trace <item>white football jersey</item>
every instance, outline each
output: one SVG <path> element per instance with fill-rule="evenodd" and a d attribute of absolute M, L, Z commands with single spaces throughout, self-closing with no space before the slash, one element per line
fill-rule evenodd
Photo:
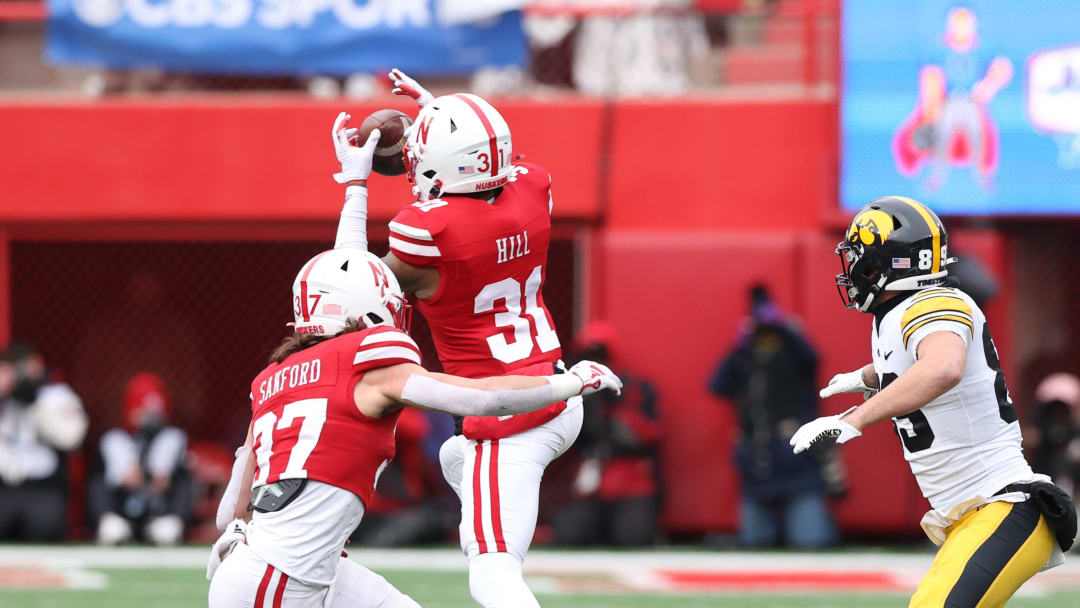
<path fill-rule="evenodd" d="M 872 337 L 873 361 L 882 389 L 915 364 L 918 346 L 925 336 L 945 330 L 960 336 L 968 346 L 966 366 L 961 383 L 918 410 L 893 420 L 907 460 L 924 495 L 938 513 L 947 514 L 955 507 L 978 496 L 990 497 L 1008 484 L 1032 479 L 1033 472 L 1021 452 L 1021 433 L 996 350 L 982 311 L 968 295 L 956 289 L 939 287 L 919 291 L 895 304 L 886 302 L 887 313 L 875 315 Z"/>

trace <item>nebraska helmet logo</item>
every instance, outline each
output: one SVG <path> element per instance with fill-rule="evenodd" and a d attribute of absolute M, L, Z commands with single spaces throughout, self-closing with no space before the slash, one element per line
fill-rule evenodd
<path fill-rule="evenodd" d="M 426 146 L 432 118 L 433 117 L 428 116 L 417 125 L 418 133 L 418 142 Z"/>
<path fill-rule="evenodd" d="M 389 288 L 389 283 L 384 268 L 380 265 L 372 261 L 369 261 L 369 265 L 372 271 L 376 286 L 380 289 L 380 294 L 382 298 L 385 298 L 387 289 Z"/>

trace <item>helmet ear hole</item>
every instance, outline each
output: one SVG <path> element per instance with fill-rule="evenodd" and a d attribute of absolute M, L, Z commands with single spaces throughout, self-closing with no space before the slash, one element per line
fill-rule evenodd
<path fill-rule="evenodd" d="M 902 229 L 903 225 L 902 219 L 895 215 L 892 215 L 892 217 L 894 225 L 894 230 Z"/>
<path fill-rule="evenodd" d="M 383 321 L 380 316 L 374 313 L 369 312 L 369 313 L 365 314 L 369 321 L 376 325 L 379 325 L 383 323 Z"/>
<path fill-rule="evenodd" d="M 423 173 L 424 177 L 429 178 L 427 179 L 432 179 L 436 176 L 436 171 L 434 170 L 429 170 Z"/>

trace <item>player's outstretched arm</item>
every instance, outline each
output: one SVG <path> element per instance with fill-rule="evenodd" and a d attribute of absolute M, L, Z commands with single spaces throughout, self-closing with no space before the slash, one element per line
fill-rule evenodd
<path fill-rule="evenodd" d="M 842 443 L 861 435 L 864 428 L 887 419 L 905 415 L 921 408 L 957 385 L 962 379 L 967 359 L 967 346 L 963 339 L 956 334 L 948 331 L 940 331 L 929 335 L 918 345 L 918 360 L 894 381 L 859 407 L 852 408 L 843 414 L 818 418 L 802 426 L 789 441 L 795 453 L 801 452 L 817 442 L 830 440 Z"/>
<path fill-rule="evenodd" d="M 346 200 L 341 212 L 335 244 L 335 248 L 353 247 L 367 250 L 368 245 L 366 232 L 368 188 L 367 180 L 371 173 L 374 151 L 381 134 L 378 129 L 373 129 L 365 143 L 359 147 L 351 145 L 351 139 L 356 136 L 358 129 L 348 127 L 349 114 L 341 111 L 335 121 L 332 130 L 332 139 L 336 156 L 341 166 L 341 171 L 333 176 L 338 183 L 346 184 Z"/>
<path fill-rule="evenodd" d="M 392 406 L 409 406 L 464 416 L 499 416 L 526 413 L 575 396 L 588 394 L 606 389 L 620 393 L 622 385 L 618 377 L 605 366 L 584 360 L 569 369 L 568 373 L 545 376 L 503 376 L 479 379 L 471 379 L 429 372 L 418 365 L 406 364 L 391 366 L 367 372 L 357 387 L 354 394 L 358 408 L 366 415 L 381 416 Z"/>
<path fill-rule="evenodd" d="M 926 405 L 960 383 L 962 379 L 967 360 L 967 346 L 962 338 L 950 331 L 940 331 L 929 335 L 919 343 L 917 362 L 883 390 L 843 419 L 856 428 L 861 429 L 881 421 L 908 414 Z"/>

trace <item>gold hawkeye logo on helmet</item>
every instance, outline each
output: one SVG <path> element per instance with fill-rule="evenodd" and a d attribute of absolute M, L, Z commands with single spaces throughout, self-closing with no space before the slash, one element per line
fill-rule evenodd
<path fill-rule="evenodd" d="M 852 243 L 860 243 L 864 245 L 883 244 L 888 238 L 894 228 L 892 217 L 884 211 L 873 209 L 859 214 L 853 221 L 848 231 L 848 241 Z"/>

